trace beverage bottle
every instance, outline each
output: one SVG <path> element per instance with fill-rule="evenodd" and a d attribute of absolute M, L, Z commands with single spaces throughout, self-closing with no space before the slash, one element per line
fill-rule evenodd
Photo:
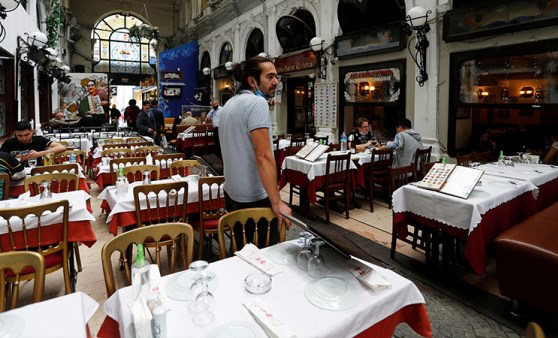
<path fill-rule="evenodd" d="M 76 155 L 74 151 L 73 150 L 70 154 L 69 158 L 69 162 L 72 163 L 76 163 L 77 161 Z"/>
<path fill-rule="evenodd" d="M 123 167 L 119 169 L 118 177 L 115 184 L 116 186 L 117 195 L 120 196 L 125 196 L 127 193 L 128 187 L 128 183 L 126 177 L 123 172 Z"/>
<path fill-rule="evenodd" d="M 346 152 L 347 150 L 347 137 L 345 132 L 343 132 L 341 136 L 340 143 L 340 149 L 342 152 Z"/>
<path fill-rule="evenodd" d="M 505 166 L 505 161 L 504 161 L 505 159 L 503 153 L 503 151 L 500 151 L 498 158 L 498 166 Z"/>
<path fill-rule="evenodd" d="M 149 272 L 150 268 L 149 264 L 145 259 L 143 248 L 143 244 L 139 243 L 137 246 L 137 253 L 135 261 L 132 267 L 131 273 L 132 277 L 132 285 L 133 299 L 135 300 L 143 294 L 142 290 L 144 287 L 147 288 L 149 287 Z"/>

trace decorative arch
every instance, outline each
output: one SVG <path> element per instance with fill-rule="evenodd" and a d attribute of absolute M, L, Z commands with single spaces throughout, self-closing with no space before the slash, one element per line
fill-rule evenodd
<path fill-rule="evenodd" d="M 221 45 L 219 52 L 218 64 L 224 64 L 229 61 L 232 61 L 233 57 L 233 47 L 232 43 L 226 40 Z"/>
<path fill-rule="evenodd" d="M 276 34 L 279 42 L 285 53 L 309 48 L 309 41 L 317 35 L 317 26 L 313 14 L 306 8 L 297 8 L 292 11 L 291 14 L 280 17 L 276 24 Z"/>
<path fill-rule="evenodd" d="M 153 45 L 153 41 L 143 38 L 138 42 L 131 42 L 129 34 L 129 29 L 133 26 L 138 26 L 148 23 L 138 15 L 132 14 L 110 13 L 98 21 L 95 25 L 92 31 L 91 37 L 94 42 L 92 54 L 93 58 L 93 71 L 105 73 L 119 73 L 145 75 L 151 75 L 155 73 L 156 55 L 156 51 Z"/>
<path fill-rule="evenodd" d="M 265 52 L 265 37 L 263 33 L 263 30 L 257 27 L 255 27 L 250 30 L 250 34 L 247 35 L 245 41 L 245 60 L 260 53 Z"/>

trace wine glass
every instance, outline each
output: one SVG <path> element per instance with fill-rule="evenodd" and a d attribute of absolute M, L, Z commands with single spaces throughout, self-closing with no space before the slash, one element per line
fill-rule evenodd
<path fill-rule="evenodd" d="M 202 291 L 203 283 L 204 282 L 198 281 L 198 277 L 209 276 L 213 279 L 215 275 L 214 276 L 214 272 L 207 270 L 209 263 L 203 260 L 193 261 L 189 266 L 189 269 L 195 273 L 194 278 L 194 283 L 190 287 L 190 292 L 192 295 L 192 300 Z"/>
<path fill-rule="evenodd" d="M 312 253 L 310 249 L 309 239 L 312 237 L 312 234 L 308 232 L 304 231 L 300 233 L 301 239 L 303 241 L 303 245 L 297 257 L 297 265 L 299 269 L 306 271 L 308 270 L 308 263 L 311 257 L 312 257 Z"/>
<path fill-rule="evenodd" d="M 26 161 L 28 161 L 29 168 L 30 166 L 32 170 L 35 166 L 36 168 L 37 163 L 37 159 L 35 158 L 30 158 Z"/>
<path fill-rule="evenodd" d="M 200 291 L 196 296 L 191 306 L 193 313 L 193 320 L 195 324 L 202 325 L 207 325 L 214 321 L 215 315 L 215 300 L 213 294 L 209 290 L 208 283 L 216 276 L 213 274 L 205 274 L 201 273 L 196 275 L 195 281 L 201 285 Z"/>
<path fill-rule="evenodd" d="M 319 238 L 312 239 L 312 243 L 314 246 L 314 251 L 313 255 L 308 262 L 308 273 L 311 277 L 316 278 L 321 278 L 325 276 L 326 272 L 325 265 L 325 261 L 323 257 L 320 253 L 320 246 L 325 243 L 323 239 Z"/>

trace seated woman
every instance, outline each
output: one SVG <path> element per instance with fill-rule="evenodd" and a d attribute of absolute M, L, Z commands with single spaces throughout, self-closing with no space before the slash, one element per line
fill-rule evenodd
<path fill-rule="evenodd" d="M 543 163 L 548 164 L 555 164 L 557 163 L 558 155 L 558 133 L 551 135 L 551 138 L 552 144 L 548 152 L 545 156 L 543 160 Z"/>

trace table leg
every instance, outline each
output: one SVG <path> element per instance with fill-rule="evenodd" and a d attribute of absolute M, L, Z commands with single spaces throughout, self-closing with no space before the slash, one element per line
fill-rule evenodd
<path fill-rule="evenodd" d="M 308 197 L 308 189 L 305 187 L 300 187 L 299 206 L 293 205 L 292 207 L 293 211 L 294 211 L 303 216 L 311 220 L 317 220 L 317 216 L 310 211 L 310 201 Z"/>

